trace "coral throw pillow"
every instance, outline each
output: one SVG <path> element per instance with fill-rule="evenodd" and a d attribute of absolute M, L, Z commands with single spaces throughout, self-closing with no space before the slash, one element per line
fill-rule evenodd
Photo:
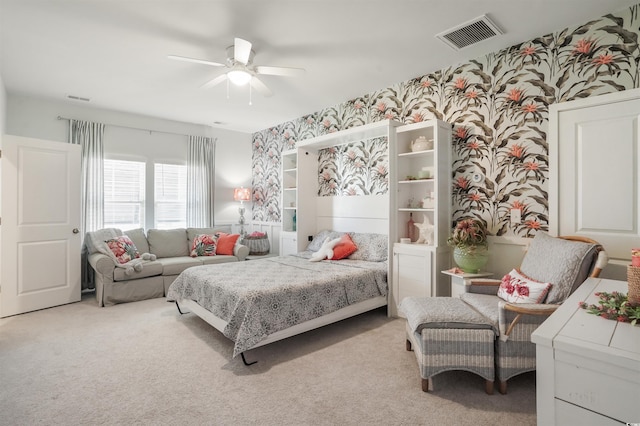
<path fill-rule="evenodd" d="M 216 256 L 217 237 L 215 235 L 199 234 L 194 238 L 190 254 L 191 257 L 204 256 Z"/>
<path fill-rule="evenodd" d="M 551 283 L 544 283 L 533 280 L 523 275 L 518 270 L 514 269 L 511 272 L 504 276 L 497 294 L 501 298 L 510 303 L 542 303 L 550 289 L 552 285 Z"/>
<path fill-rule="evenodd" d="M 239 234 L 234 234 L 218 233 L 218 242 L 216 252 L 216 254 L 221 255 L 234 255 L 234 248 L 236 243 L 240 236 Z"/>
<path fill-rule="evenodd" d="M 344 234 L 341 238 L 337 245 L 333 249 L 333 256 L 330 260 L 338 260 L 343 259 L 349 256 L 357 250 L 357 247 L 348 234 Z"/>
<path fill-rule="evenodd" d="M 130 238 L 125 235 L 113 239 L 107 240 L 105 242 L 119 264 L 124 264 L 136 258 L 141 257 L 136 247 Z"/>

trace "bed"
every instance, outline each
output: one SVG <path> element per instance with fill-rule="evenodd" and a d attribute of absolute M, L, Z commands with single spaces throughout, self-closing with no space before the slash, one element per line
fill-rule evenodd
<path fill-rule="evenodd" d="M 387 304 L 388 244 L 386 235 L 366 233 L 350 233 L 359 250 L 349 258 L 336 261 L 309 262 L 309 258 L 327 236 L 341 234 L 334 231 L 323 231 L 316 236 L 309 246 L 309 250 L 293 255 L 189 268 L 177 277 L 169 289 L 167 299 L 175 302 L 181 312 L 187 310 L 199 316 L 234 342 L 233 356 L 241 355 L 246 364 L 245 351 L 320 327 L 383 306 Z"/>

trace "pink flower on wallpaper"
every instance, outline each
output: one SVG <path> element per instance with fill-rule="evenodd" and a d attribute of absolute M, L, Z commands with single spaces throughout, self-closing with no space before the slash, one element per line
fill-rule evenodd
<path fill-rule="evenodd" d="M 411 115 L 411 120 L 415 123 L 422 122 L 424 119 L 422 114 L 418 112 L 416 112 Z"/>
<path fill-rule="evenodd" d="M 522 56 L 530 56 L 536 53 L 536 49 L 533 47 L 529 46 L 527 47 L 523 47 L 525 48 L 521 49 L 520 54 Z"/>
<path fill-rule="evenodd" d="M 305 121 L 306 121 L 307 124 L 313 124 L 315 121 L 313 117 L 312 116 L 308 116 Z"/>
<path fill-rule="evenodd" d="M 517 200 L 510 204 L 510 209 L 517 209 L 521 211 L 522 212 L 526 206 L 525 204 Z"/>
<path fill-rule="evenodd" d="M 476 202 L 480 201 L 481 200 L 481 196 L 478 194 L 474 193 L 472 194 L 468 194 L 468 197 L 471 201 Z"/>
<path fill-rule="evenodd" d="M 599 65 L 606 65 L 610 64 L 614 62 L 612 54 L 606 54 L 602 53 L 598 57 L 594 58 L 592 62 Z"/>
<path fill-rule="evenodd" d="M 539 170 L 539 164 L 535 162 L 531 161 L 528 161 L 524 163 L 524 168 L 529 171 L 535 171 Z"/>
<path fill-rule="evenodd" d="M 272 135 L 277 135 L 278 131 L 277 133 L 277 128 L 272 128 L 271 131 Z"/>
<path fill-rule="evenodd" d="M 480 147 L 479 143 L 475 140 L 474 140 L 467 143 L 467 148 L 471 150 L 478 150 Z"/>
<path fill-rule="evenodd" d="M 522 106 L 522 110 L 527 113 L 533 113 L 537 111 L 538 107 L 534 102 Z"/>
<path fill-rule="evenodd" d="M 285 133 L 283 135 L 285 139 L 289 139 L 290 138 L 290 134 L 289 131 L 285 131 Z"/>
<path fill-rule="evenodd" d="M 331 176 L 329 172 L 326 171 L 322 173 L 322 177 L 325 181 L 329 181 L 331 180 Z"/>
<path fill-rule="evenodd" d="M 357 194 L 356 190 L 352 187 L 351 187 L 346 190 L 346 195 L 349 196 L 353 196 L 357 195 Z"/>
<path fill-rule="evenodd" d="M 378 174 L 383 176 L 387 174 L 387 169 L 385 165 L 378 165 L 376 169 L 377 169 Z"/>
<path fill-rule="evenodd" d="M 356 158 L 356 154 L 353 150 L 349 150 L 346 154 L 349 159 L 354 160 Z"/>
<path fill-rule="evenodd" d="M 572 52 L 572 53 L 577 54 L 588 54 L 590 51 L 593 45 L 594 44 L 592 40 L 588 39 L 580 39 L 576 44 Z"/>
<path fill-rule="evenodd" d="M 360 160 L 356 160 L 354 163 L 354 167 L 358 169 L 362 169 L 364 166 L 364 165 Z"/>
<path fill-rule="evenodd" d="M 458 177 L 455 182 L 456 186 L 462 189 L 467 189 L 469 186 L 469 181 L 464 177 Z"/>
<path fill-rule="evenodd" d="M 508 95 L 508 99 L 515 102 L 519 102 L 521 100 L 523 92 L 522 91 L 522 90 L 514 88 L 510 90 Z"/>
<path fill-rule="evenodd" d="M 511 157 L 521 158 L 524 152 L 522 145 L 518 144 L 514 144 L 516 145 L 511 146 L 510 150 L 509 155 L 513 156 Z"/>
<path fill-rule="evenodd" d="M 324 119 L 322 123 L 325 128 L 329 128 L 331 124 L 329 120 L 328 119 Z"/>
<path fill-rule="evenodd" d="M 456 79 L 454 83 L 455 88 L 460 90 L 464 90 L 466 88 L 467 84 L 467 79 L 461 77 L 457 79 Z"/>
<path fill-rule="evenodd" d="M 387 105 L 383 102 L 381 101 L 377 103 L 376 108 L 378 111 L 382 112 L 386 111 L 387 107 Z"/>
<path fill-rule="evenodd" d="M 462 139 L 466 138 L 467 134 L 467 129 L 463 127 L 457 127 L 455 130 L 455 136 L 458 138 Z"/>
<path fill-rule="evenodd" d="M 530 229 L 535 230 L 537 230 L 541 228 L 541 223 L 536 220 L 528 220 L 525 222 L 525 226 Z"/>
<path fill-rule="evenodd" d="M 386 112 L 384 116 L 385 118 L 386 119 L 394 119 L 395 117 L 393 113 L 391 112 L 387 112 L 387 114 Z"/>
<path fill-rule="evenodd" d="M 364 106 L 363 102 L 357 101 L 353 104 L 354 109 L 359 110 L 363 108 Z"/>
<path fill-rule="evenodd" d="M 428 88 L 432 86 L 432 85 L 431 81 L 427 80 L 426 80 L 422 82 L 421 83 L 421 87 L 424 88 Z"/>
<path fill-rule="evenodd" d="M 337 188 L 337 184 L 335 182 L 331 182 L 329 185 L 330 189 L 335 190 Z"/>
<path fill-rule="evenodd" d="M 465 97 L 471 99 L 475 99 L 479 96 L 478 95 L 477 91 L 473 90 L 469 90 L 471 91 L 465 93 Z"/>

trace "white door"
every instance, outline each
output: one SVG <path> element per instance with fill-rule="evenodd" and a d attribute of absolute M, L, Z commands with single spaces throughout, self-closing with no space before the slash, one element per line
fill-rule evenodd
<path fill-rule="evenodd" d="M 560 235 L 582 235 L 599 241 L 605 248 L 613 264 L 622 270 L 629 261 L 632 247 L 640 247 L 640 184 L 639 161 L 640 90 L 630 90 L 622 92 L 554 105 L 550 111 L 550 222 L 552 233 Z M 619 271 L 618 279 L 626 279 L 626 269 Z"/>
<path fill-rule="evenodd" d="M 3 139 L 1 181 L 2 186 L 1 247 L 0 317 L 8 316 L 78 301 L 81 295 L 80 268 L 81 234 L 77 231 L 80 227 L 80 146 L 62 143 L 5 135 Z"/>

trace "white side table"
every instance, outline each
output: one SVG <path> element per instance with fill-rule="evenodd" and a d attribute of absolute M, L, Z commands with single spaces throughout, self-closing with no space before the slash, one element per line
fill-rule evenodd
<path fill-rule="evenodd" d="M 465 286 L 470 284 L 470 280 L 477 278 L 484 278 L 491 277 L 493 274 L 490 272 L 468 273 L 455 273 L 449 270 L 445 270 L 440 272 L 444 274 L 450 276 L 451 284 L 451 297 L 460 297 L 461 294 L 465 292 Z"/>

